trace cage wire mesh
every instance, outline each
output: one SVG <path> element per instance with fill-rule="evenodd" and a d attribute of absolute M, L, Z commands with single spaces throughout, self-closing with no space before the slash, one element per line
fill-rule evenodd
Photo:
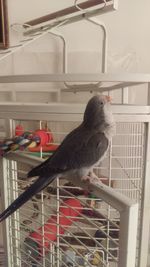
<path fill-rule="evenodd" d="M 119 212 L 99 198 L 61 178 L 51 184 L 43 191 L 35 196 L 9 218 L 8 222 L 9 226 L 9 232 L 7 233 L 9 241 L 9 254 L 10 267 L 19 266 L 23 267 L 32 266 L 55 266 L 59 267 L 72 266 L 81 266 L 92 267 L 96 266 L 103 267 L 118 267 L 119 227 L 120 217 Z M 95 172 L 102 182 L 132 199 L 141 203 L 141 195 L 144 166 L 145 140 L 145 123 L 139 122 L 118 122 L 116 126 L 116 134 L 113 138 L 106 157 L 102 163 L 94 169 Z M 28 164 L 16 162 L 14 156 L 14 161 L 7 159 L 7 185 L 8 203 L 10 203 L 32 183 L 34 179 L 26 180 L 26 173 L 32 168 Z M 47 129 L 53 136 L 53 142 L 58 144 L 64 139 L 65 135 L 79 124 L 79 122 L 68 122 L 64 120 L 55 122 L 47 121 Z M 41 121 L 34 121 L 22 120 L 21 124 L 26 131 L 34 132 L 36 128 L 43 128 Z M 35 155 L 41 157 L 46 157 L 49 155 L 41 150 Z M 14 119 L 12 126 L 14 131 L 16 126 L 21 122 Z M 26 153 L 35 154 L 26 148 L 22 153 Z M 138 246 L 137 248 L 137 259 L 138 257 Z M 140 227 L 140 218 L 139 220 L 139 229 Z"/>

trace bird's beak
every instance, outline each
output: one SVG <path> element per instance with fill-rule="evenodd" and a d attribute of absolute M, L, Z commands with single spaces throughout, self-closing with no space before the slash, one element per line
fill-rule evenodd
<path fill-rule="evenodd" d="M 107 95 L 109 96 L 106 96 L 106 101 L 110 103 L 112 102 L 112 100 L 111 96 Z"/>

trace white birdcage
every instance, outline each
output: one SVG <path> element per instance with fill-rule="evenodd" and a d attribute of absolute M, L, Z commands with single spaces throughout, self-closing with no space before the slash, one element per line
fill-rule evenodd
<path fill-rule="evenodd" d="M 69 181 L 62 179 L 56 181 L 39 194 L 35 195 L 31 200 L 16 212 L 3 223 L 3 241 L 5 257 L 0 257 L 0 265 L 4 267 L 43 267 L 61 267 L 65 266 L 80 267 L 146 267 L 147 257 L 149 222 L 149 206 L 150 184 L 149 180 L 150 166 L 150 122 L 149 107 L 123 106 L 113 106 L 113 111 L 116 123 L 116 134 L 112 139 L 108 153 L 101 165 L 95 168 L 95 172 L 99 178 L 100 182 L 94 182 L 88 185 L 79 181 L 73 181 L 68 177 Z M 15 87 L 15 89 L 2 87 L 1 92 L 8 90 L 12 93 L 12 101 L 17 100 L 17 93 L 29 91 L 55 92 L 59 102 L 62 91 L 64 95 L 78 92 L 79 86 L 81 91 L 90 91 L 107 92 L 118 89 L 122 92 L 122 104 L 128 103 L 128 86 L 133 86 L 150 82 L 149 75 L 131 74 L 121 75 L 109 74 L 103 75 L 107 70 L 107 30 L 104 23 L 91 17 L 117 9 L 118 0 L 106 0 L 102 1 L 87 1 L 86 5 L 75 2 L 72 8 L 73 15 L 68 14 L 68 9 L 53 13 L 50 17 L 50 22 L 44 26 L 36 25 L 36 20 L 30 21 L 21 25 L 17 23 L 10 26 L 18 31 L 21 26 L 25 31 L 23 39 L 16 45 L 5 51 L 1 52 L 0 59 L 7 57 L 23 47 L 50 33 L 60 38 L 63 44 L 62 61 L 63 74 L 53 74 L 17 75 L 0 77 L 0 83 L 35 83 L 47 82 L 48 87 L 39 88 Z M 0 103 L 0 138 L 14 137 L 16 125 L 21 123 L 25 131 L 34 131 L 42 128 L 42 122 L 47 121 L 47 132 L 51 131 L 55 143 L 59 144 L 68 132 L 77 126 L 82 119 L 85 106 L 76 104 L 6 104 Z M 102 45 L 101 70 L 103 74 L 67 74 L 67 49 L 66 40 L 62 33 L 54 31 L 61 26 L 81 20 L 85 20 L 97 26 L 103 32 Z M 1 160 L 1 184 L 2 210 L 6 208 L 34 180 L 26 180 L 26 173 L 34 166 L 41 162 L 43 157 L 49 156 L 41 149 L 36 153 L 26 150 L 6 154 Z M 86 8 L 98 4 L 102 5 L 96 9 L 87 10 Z M 112 82 L 109 85 L 103 82 Z M 51 91 L 49 85 L 52 81 Z"/>
<path fill-rule="evenodd" d="M 149 187 L 148 189 L 149 161 L 149 126 L 150 120 L 149 111 L 149 107 L 143 107 L 114 105 L 112 107 L 116 124 L 116 133 L 112 140 L 108 153 L 101 165 L 95 168 L 95 173 L 99 176 L 102 183 L 91 184 L 90 187 L 92 193 L 88 191 L 86 184 L 75 181 L 74 186 L 70 177 L 68 177 L 69 181 L 62 179 L 56 181 L 26 204 L 11 216 L 4 224 L 4 240 L 6 256 L 6 266 L 12 267 L 17 266 L 23 267 L 32 266 L 55 266 L 59 267 L 68 266 L 73 266 L 128 267 L 135 266 L 142 266 L 142 261 L 147 258 L 148 230 L 148 215 L 146 211 L 149 206 L 148 199 Z M 10 105 L 4 104 L 0 106 L 0 116 L 9 136 L 14 136 L 15 127 L 20 123 L 26 131 L 34 131 L 41 127 L 43 120 L 47 122 L 47 127 L 51 132 L 54 138 L 54 142 L 58 144 L 62 141 L 65 135 L 79 124 L 82 119 L 85 105 L 79 104 L 68 104 L 55 103 L 51 104 L 38 104 L 30 105 L 12 104 Z M 8 153 L 2 161 L 3 187 L 2 193 L 4 202 L 3 208 L 6 208 L 32 181 L 26 179 L 26 172 L 41 161 L 44 154 L 42 150 L 39 151 L 39 157 L 27 149 L 23 151 Z M 136 227 L 138 223 L 138 234 L 136 237 Z M 137 215 L 138 208 L 136 202 L 139 206 L 139 211 Z"/>

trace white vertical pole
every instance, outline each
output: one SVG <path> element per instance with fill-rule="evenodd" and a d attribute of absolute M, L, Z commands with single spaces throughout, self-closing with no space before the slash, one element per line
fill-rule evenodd
<path fill-rule="evenodd" d="M 44 267 L 46 266 L 45 257 L 45 237 L 44 222 L 45 224 L 44 215 L 44 199 L 43 190 L 41 193 L 41 209 L 42 217 L 41 215 L 42 230 L 42 266 Z"/>
<path fill-rule="evenodd" d="M 55 31 L 54 30 L 56 29 L 51 29 L 53 30 L 49 31 L 49 33 L 58 37 L 62 40 L 63 44 L 63 73 L 67 73 L 67 49 L 66 40 L 64 36 L 62 35 L 63 34 Z M 60 102 L 61 100 L 61 90 L 58 90 L 57 95 L 57 101 Z M 64 83 L 67 87 L 67 83 L 64 82 Z M 61 27 L 61 22 L 60 25 Z M 59 28 L 59 25 L 58 26 Z"/>
<path fill-rule="evenodd" d="M 118 8 L 118 0 L 114 0 L 113 3 L 113 7 L 116 11 Z"/>
<path fill-rule="evenodd" d="M 120 225 L 119 244 L 119 262 L 118 267 L 135 267 L 136 261 L 136 250 L 137 236 L 138 216 L 138 204 L 136 204 L 131 207 L 120 213 Z"/>
<path fill-rule="evenodd" d="M 149 236 L 150 216 L 150 121 L 147 126 L 147 133 L 146 138 L 147 136 L 146 145 L 145 143 L 146 148 L 144 161 L 145 163 L 145 172 L 143 182 L 142 202 L 141 205 L 141 220 L 140 239 L 139 260 L 138 267 L 146 267 L 147 265 L 148 252 Z"/>
<path fill-rule="evenodd" d="M 3 210 L 7 208 L 9 204 L 8 189 L 8 168 L 7 164 L 8 160 L 4 158 L 2 158 L 0 162 L 0 166 L 2 170 L 1 185 L 1 189 L 2 195 L 1 193 L 2 201 L 2 208 Z M 5 261 L 6 267 L 10 267 L 12 266 L 11 262 L 12 263 L 11 259 L 12 259 L 10 244 L 10 235 L 9 222 L 10 218 L 4 221 L 2 226 L 3 228 L 3 241 L 4 249 L 6 256 Z"/>
<path fill-rule="evenodd" d="M 85 19 L 90 22 L 100 27 L 101 27 L 101 28 L 103 31 L 103 42 L 102 47 L 103 51 L 102 56 L 102 73 L 106 73 L 107 71 L 107 50 L 108 42 L 107 31 L 106 27 L 104 23 L 94 18 L 95 19 L 91 18 L 86 18 L 86 17 L 85 15 Z"/>
<path fill-rule="evenodd" d="M 123 89 L 122 87 L 122 104 L 128 104 L 129 103 L 128 92 L 129 91 L 128 87 L 124 87 Z"/>
<path fill-rule="evenodd" d="M 56 266 L 59 267 L 60 265 L 60 248 L 59 250 L 60 242 L 60 217 L 59 219 L 60 215 L 59 212 L 60 206 L 60 202 L 59 187 L 59 178 L 57 178 L 57 250 L 56 254 L 57 252 L 57 257 Z"/>
<path fill-rule="evenodd" d="M 20 244 L 21 240 L 20 231 L 20 221 L 19 210 L 17 210 L 13 215 L 12 225 L 14 229 L 12 229 L 13 241 L 13 250 L 14 256 L 13 254 L 14 263 L 15 263 L 17 267 L 21 267 L 21 257 Z M 16 162 L 12 160 L 10 163 L 10 167 L 11 167 L 10 171 L 11 173 L 11 177 L 8 179 L 11 179 L 12 191 L 13 200 L 15 200 L 18 196 L 18 189 L 17 172 L 17 164 Z"/>
<path fill-rule="evenodd" d="M 5 128 L 6 138 L 9 138 L 7 137 L 11 138 L 13 135 L 13 120 L 11 119 L 5 119 Z"/>
<path fill-rule="evenodd" d="M 12 89 L 11 94 L 11 98 L 12 102 L 16 102 L 17 101 L 16 92 L 14 89 Z"/>
<path fill-rule="evenodd" d="M 147 90 L 148 88 L 147 99 L 147 105 L 150 105 L 150 83 L 148 83 L 148 87 Z"/>

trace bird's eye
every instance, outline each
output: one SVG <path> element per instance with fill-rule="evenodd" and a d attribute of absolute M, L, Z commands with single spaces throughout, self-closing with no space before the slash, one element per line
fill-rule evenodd
<path fill-rule="evenodd" d="M 100 106 L 103 106 L 104 104 L 102 100 L 100 103 Z"/>

